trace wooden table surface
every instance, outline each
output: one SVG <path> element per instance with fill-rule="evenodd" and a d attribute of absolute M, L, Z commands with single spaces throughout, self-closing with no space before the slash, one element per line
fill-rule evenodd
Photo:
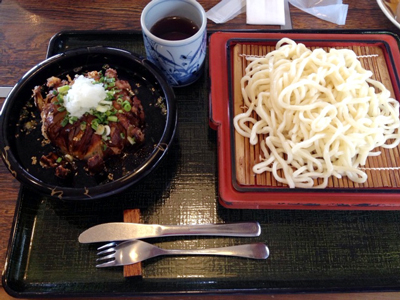
<path fill-rule="evenodd" d="M 0 86 L 13 86 L 23 74 L 36 64 L 44 59 L 49 40 L 55 33 L 66 30 L 140 30 L 140 13 L 149 0 L 122 0 L 118 1 L 100 0 L 77 1 L 71 0 L 56 1 L 18 0 L 0 0 Z M 349 4 L 349 10 L 345 26 L 341 26 L 321 20 L 305 13 L 293 6 L 290 7 L 293 29 L 377 29 L 390 30 L 400 35 L 400 30 L 390 22 L 379 8 L 376 2 L 371 0 L 344 0 L 344 3 Z M 19 183 L 14 179 L 1 162 L 0 172 L 0 266 L 3 270 L 19 187 Z M 385 293 L 366 293 L 310 295 L 300 295 L 218 296 L 199 297 L 193 296 L 157 297 L 149 299 L 250 299 L 254 300 L 263 299 L 285 300 L 289 299 L 387 299 L 400 299 L 400 292 L 387 292 Z M 208 27 L 209 31 L 233 29 L 280 29 L 276 26 L 254 26 L 246 25 L 246 17 L 244 13 L 224 24 L 216 24 L 209 20 Z M 200 2 L 206 11 L 214 6 L 219 0 L 201 0 Z M 0 299 L 13 299 L 4 290 L 0 287 Z M 0 98 L 0 106 L 5 99 Z"/>

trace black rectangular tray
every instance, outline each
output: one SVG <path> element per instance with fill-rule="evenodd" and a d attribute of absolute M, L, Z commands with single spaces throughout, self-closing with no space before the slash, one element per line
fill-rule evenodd
<path fill-rule="evenodd" d="M 355 291 L 389 291 L 400 290 L 400 211 L 325 211 L 289 210 L 239 210 L 227 209 L 218 204 L 217 179 L 217 135 L 209 126 L 208 98 L 209 94 L 208 69 L 203 77 L 193 85 L 175 90 L 179 117 L 176 138 L 167 157 L 154 172 L 124 193 L 103 200 L 75 202 L 67 202 L 48 198 L 21 186 L 3 277 L 3 286 L 8 293 L 15 297 L 135 296 L 185 294 L 279 293 Z M 253 242 L 265 242 L 270 248 L 270 258 L 264 261 L 239 258 L 215 257 L 167 257 L 154 259 L 143 262 L 143 277 L 123 278 L 122 267 L 95 269 L 96 249 L 99 245 L 78 244 L 78 235 L 89 227 L 103 222 L 122 221 L 124 209 L 140 208 L 143 223 L 177 224 L 258 221 L 262 227 L 262 235 L 256 238 L 181 237 L 151 240 L 155 244 L 167 248 L 199 248 L 225 246 Z M 122 48 L 144 55 L 141 33 L 136 32 L 116 31 L 75 31 L 58 33 L 49 43 L 48 56 L 73 48 L 100 45 Z"/>

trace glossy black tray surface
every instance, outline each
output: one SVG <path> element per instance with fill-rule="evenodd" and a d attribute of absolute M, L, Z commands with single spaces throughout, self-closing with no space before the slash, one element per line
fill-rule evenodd
<path fill-rule="evenodd" d="M 209 126 L 208 98 L 209 94 L 208 69 L 203 77 L 193 85 L 176 90 L 178 113 L 178 123 L 176 137 L 166 158 L 153 173 L 123 193 L 103 200 L 76 202 L 65 202 L 45 197 L 22 186 L 20 191 L 3 279 L 3 286 L 9 294 L 17 297 L 62 296 L 66 297 L 85 296 L 135 296 L 198 293 L 266 293 L 400 290 L 400 211 L 326 211 L 288 210 L 230 210 L 218 205 L 217 180 L 217 135 Z M 149 241 L 165 248 L 200 248 L 225 246 L 253 242 L 264 242 L 270 247 L 270 259 L 262 261 L 239 258 L 215 257 L 166 257 L 149 260 L 143 263 L 143 277 L 123 278 L 122 267 L 95 269 L 96 245 L 78 244 L 78 235 L 90 226 L 105 222 L 122 221 L 124 209 L 140 208 L 143 223 L 178 224 L 215 223 L 245 221 L 259 221 L 262 226 L 262 235 L 256 238 L 194 237 L 176 237 Z M 141 35 L 135 32 L 60 32 L 50 42 L 48 55 L 79 47 L 100 45 L 121 48 L 145 55 Z"/>

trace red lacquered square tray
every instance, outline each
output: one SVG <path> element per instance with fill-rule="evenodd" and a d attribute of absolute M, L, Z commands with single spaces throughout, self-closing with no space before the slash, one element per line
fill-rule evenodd
<path fill-rule="evenodd" d="M 264 55 L 275 48 L 276 42 L 285 37 L 312 48 L 319 47 L 326 49 L 331 48 L 350 48 L 358 55 L 364 57 L 361 61 L 364 68 L 373 71 L 375 79 L 381 81 L 391 92 L 393 98 L 400 99 L 400 82 L 399 78 L 400 62 L 399 38 L 390 32 L 335 32 L 329 31 L 313 32 L 218 32 L 211 35 L 209 45 L 210 54 L 209 63 L 211 83 L 210 104 L 210 126 L 218 131 L 219 191 L 220 203 L 227 208 L 254 209 L 324 209 L 347 210 L 400 210 L 400 147 L 383 150 L 379 158 L 367 158 L 367 169 L 368 181 L 362 184 L 354 183 L 345 177 L 341 179 L 331 178 L 327 187 L 323 189 L 311 189 L 291 188 L 278 182 L 267 172 L 256 176 L 252 171 L 252 164 L 257 159 L 258 151 L 257 146 L 252 146 L 236 133 L 233 127 L 233 118 L 237 113 L 242 101 L 238 87 L 246 62 L 245 55 Z"/>

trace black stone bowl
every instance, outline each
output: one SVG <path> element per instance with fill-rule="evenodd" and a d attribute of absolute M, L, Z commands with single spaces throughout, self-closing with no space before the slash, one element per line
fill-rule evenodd
<path fill-rule="evenodd" d="M 22 77 L 7 97 L 0 113 L 0 130 L 1 134 L 0 143 L 2 159 L 11 173 L 23 184 L 33 188 L 47 195 L 65 200 L 79 200 L 103 198 L 120 192 L 137 182 L 151 172 L 164 157 L 173 139 L 176 127 L 177 115 L 174 92 L 156 67 L 149 61 L 133 53 L 119 49 L 107 47 L 90 47 L 65 52 L 51 57 L 35 66 Z M 123 155 L 110 157 L 106 162 L 105 170 L 97 174 L 92 175 L 85 171 L 85 162 L 77 162 L 77 171 L 75 175 L 65 179 L 61 179 L 55 176 L 54 168 L 43 168 L 39 162 L 41 157 L 51 152 L 56 152 L 57 148 L 52 145 L 43 143 L 43 137 L 41 132 L 40 113 L 34 104 L 32 96 L 32 89 L 36 86 L 45 84 L 47 79 L 52 76 L 64 78 L 68 75 L 72 78 L 77 74 L 81 74 L 87 71 L 100 70 L 106 65 L 117 70 L 120 79 L 128 80 L 142 103 L 145 113 L 146 126 L 145 131 L 145 142 L 128 149 Z"/>

